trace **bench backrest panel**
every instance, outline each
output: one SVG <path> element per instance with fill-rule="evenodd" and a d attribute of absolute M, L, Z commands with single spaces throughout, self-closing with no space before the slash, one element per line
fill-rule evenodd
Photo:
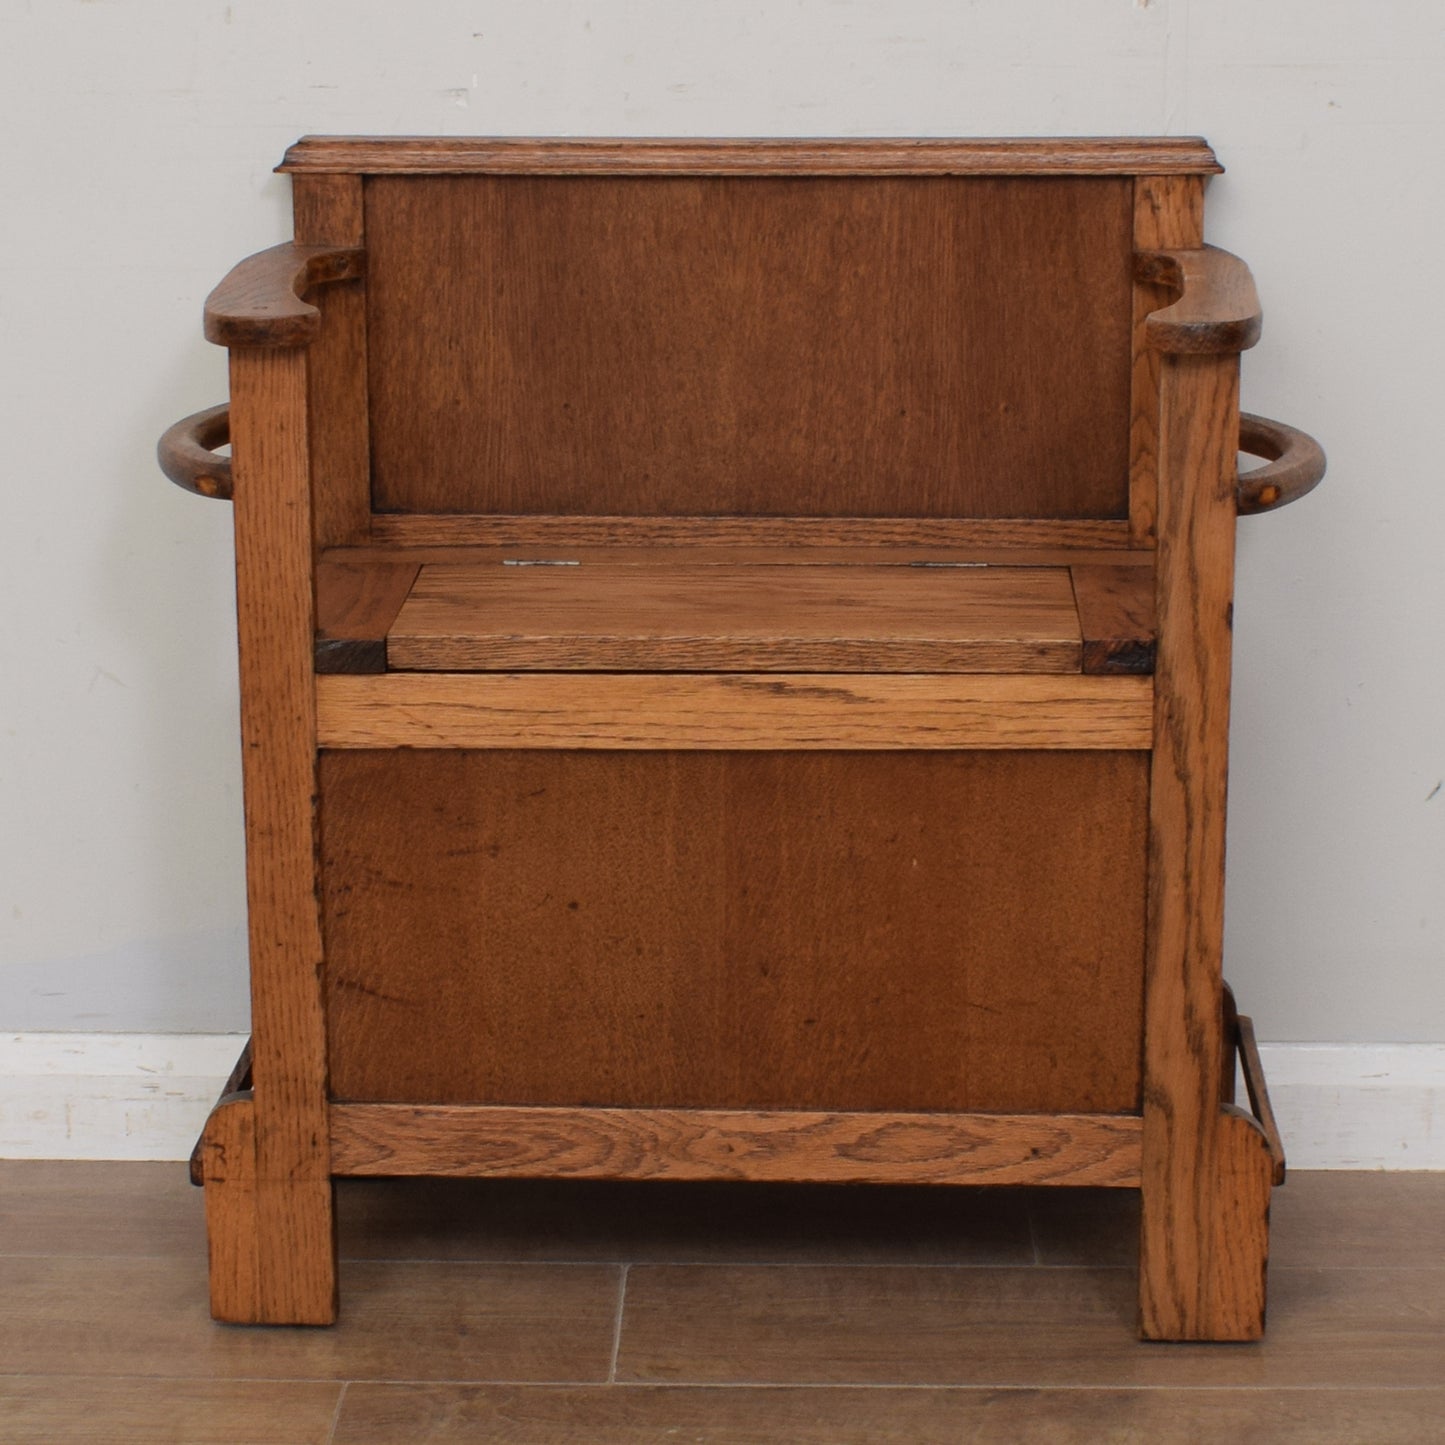
<path fill-rule="evenodd" d="M 1119 518 L 1128 513 L 1133 179 L 1126 176 L 859 176 L 369 175 L 364 182 L 373 507 L 383 513 Z"/>

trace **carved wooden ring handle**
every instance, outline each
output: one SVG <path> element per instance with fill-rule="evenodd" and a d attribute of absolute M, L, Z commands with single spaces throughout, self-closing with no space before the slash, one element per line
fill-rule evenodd
<path fill-rule="evenodd" d="M 228 443 L 230 434 L 228 404 L 222 404 L 183 418 L 165 431 L 157 445 L 157 456 L 162 472 L 174 483 L 185 490 L 209 498 L 229 500 L 233 497 L 232 465 L 230 458 L 217 455 L 214 449 Z"/>
<path fill-rule="evenodd" d="M 1323 477 L 1326 469 L 1326 457 L 1318 442 L 1303 432 L 1279 422 L 1248 413 L 1240 413 L 1239 451 L 1268 459 L 1268 465 L 1239 474 L 1237 481 L 1237 511 L 1244 516 L 1272 510 L 1299 499 L 1313 489 Z"/>

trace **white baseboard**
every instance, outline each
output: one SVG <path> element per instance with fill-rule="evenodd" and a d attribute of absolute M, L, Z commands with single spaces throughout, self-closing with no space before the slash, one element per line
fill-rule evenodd
<path fill-rule="evenodd" d="M 1291 1169 L 1445 1170 L 1445 1044 L 1289 1044 L 1260 1044 L 1264 1075 Z"/>
<path fill-rule="evenodd" d="M 178 1160 L 188 1155 L 245 1039 L 238 1035 L 180 1035 L 31 1033 L 0 1035 L 0 1157 Z M 1445 1169 L 1445 1044 L 1264 1044 L 1260 1052 L 1290 1166 L 1302 1169 Z"/>
<path fill-rule="evenodd" d="M 174 1160 L 187 1158 L 245 1042 L 245 1035 L 26 1033 L 0 1035 L 0 1158 Z"/>

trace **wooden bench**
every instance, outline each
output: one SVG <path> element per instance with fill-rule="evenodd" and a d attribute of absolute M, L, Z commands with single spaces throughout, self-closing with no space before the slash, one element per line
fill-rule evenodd
<path fill-rule="evenodd" d="M 1141 1333 L 1152 1339 L 1251 1339 L 1263 1330 L 1268 1193 L 1284 1167 L 1251 1039 L 1220 978 L 1234 517 L 1298 497 L 1324 472 L 1308 437 L 1238 411 L 1238 353 L 1257 339 L 1260 313 L 1245 265 L 1202 242 L 1204 180 L 1220 168 L 1202 140 L 616 141 L 306 138 L 289 150 L 296 238 L 237 266 L 206 303 L 206 335 L 231 349 L 231 402 L 172 427 L 159 448 L 167 475 L 197 493 L 234 499 L 253 1006 L 253 1040 L 198 1144 L 217 1319 L 324 1324 L 336 1316 L 332 1180 L 359 1174 L 1105 1185 L 1142 1191 Z M 1239 1054 L 1251 1107 L 1232 1101 Z M 1268 460 L 1240 476 L 1237 448 Z"/>

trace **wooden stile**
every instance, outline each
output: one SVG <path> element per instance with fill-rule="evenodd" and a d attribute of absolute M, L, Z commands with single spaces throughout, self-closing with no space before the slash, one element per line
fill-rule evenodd
<path fill-rule="evenodd" d="M 208 1185 L 225 1199 L 208 1212 L 213 1257 L 254 1256 L 249 1268 L 233 1262 L 212 1271 L 212 1309 L 218 1318 L 261 1323 L 328 1323 L 334 1318 L 336 1289 L 327 1122 L 325 1035 L 319 977 L 323 956 L 317 895 L 315 817 L 315 713 L 310 639 L 313 626 L 305 352 L 294 349 L 233 351 L 231 372 L 237 583 L 252 991 L 252 1102 L 227 1105 L 208 1128 L 222 1131 L 206 1153 L 229 1152 L 226 1177 Z"/>

